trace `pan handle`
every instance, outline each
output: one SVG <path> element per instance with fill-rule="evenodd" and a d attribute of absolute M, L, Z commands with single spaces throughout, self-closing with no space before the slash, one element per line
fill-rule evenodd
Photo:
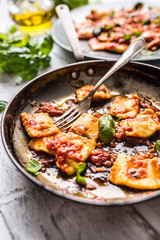
<path fill-rule="evenodd" d="M 68 40 L 70 44 L 74 55 L 77 61 L 82 61 L 84 60 L 84 56 L 83 56 L 79 40 L 76 33 L 73 22 L 72 21 L 70 11 L 67 5 L 63 4 L 61 4 L 57 6 L 56 9 L 57 14 L 61 21 L 65 32 L 67 36 Z"/>

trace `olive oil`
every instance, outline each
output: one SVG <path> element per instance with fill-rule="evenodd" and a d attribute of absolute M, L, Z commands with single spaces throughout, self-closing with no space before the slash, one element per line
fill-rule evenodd
<path fill-rule="evenodd" d="M 12 4 L 10 8 L 9 9 L 10 15 L 13 20 L 16 24 L 20 25 L 20 29 L 25 31 L 28 32 L 32 32 L 42 30 L 50 27 L 51 25 L 50 19 L 51 19 L 55 12 L 54 7 L 53 1 L 49 8 L 48 7 L 49 4 L 45 6 L 45 4 L 46 2 L 35 0 L 29 1 L 22 1 L 12 2 Z M 48 3 L 51 3 L 49 0 Z M 16 8 L 16 12 L 15 10 Z"/>
<path fill-rule="evenodd" d="M 30 12 L 26 11 L 25 13 L 21 14 L 15 14 L 15 15 L 11 13 L 10 14 L 11 18 L 19 25 L 24 26 L 36 26 L 44 23 L 49 21 L 53 15 L 54 11 L 53 9 L 51 10 L 47 12 L 46 12 L 42 10 L 40 10 L 36 12 Z"/>

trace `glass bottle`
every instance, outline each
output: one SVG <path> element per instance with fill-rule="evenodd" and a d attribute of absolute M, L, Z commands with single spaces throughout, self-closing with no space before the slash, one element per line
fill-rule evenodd
<path fill-rule="evenodd" d="M 52 0 L 8 0 L 9 8 L 9 12 L 11 17 L 16 24 L 20 25 L 20 30 L 27 32 L 41 31 L 50 27 L 51 25 L 50 19 L 51 19 L 54 14 L 54 1 Z"/>

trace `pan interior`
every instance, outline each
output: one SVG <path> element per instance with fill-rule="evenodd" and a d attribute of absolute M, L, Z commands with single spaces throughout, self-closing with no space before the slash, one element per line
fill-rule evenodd
<path fill-rule="evenodd" d="M 39 78 L 28 85 L 17 95 L 16 101 L 21 102 L 22 107 L 13 111 L 13 109 L 15 102 L 11 102 L 8 112 L 12 117 L 13 122 L 11 123 L 13 131 L 11 133 L 11 142 L 10 140 L 11 151 L 14 155 L 17 161 L 26 169 L 32 153 L 28 146 L 30 140 L 24 130 L 19 115 L 22 111 L 24 112 L 33 113 L 37 109 L 29 104 L 34 100 L 35 100 L 38 107 L 40 102 L 49 102 L 53 101 L 57 103 L 63 102 L 67 99 L 74 98 L 74 94 L 76 89 L 73 85 L 75 81 L 71 77 L 71 73 L 75 70 L 78 74 L 78 79 L 84 80 L 85 84 L 94 84 L 103 76 L 106 71 L 113 63 L 99 62 L 91 62 L 89 63 L 82 63 L 49 73 Z M 67 178 L 55 167 L 48 168 L 45 173 L 40 173 L 37 179 L 46 185 L 59 192 L 65 195 L 66 197 L 70 195 L 76 198 L 82 198 L 82 201 L 90 199 L 93 203 L 100 202 L 104 203 L 107 202 L 111 204 L 122 203 L 145 198 L 147 196 L 153 195 L 159 191 L 141 191 L 113 185 L 107 181 L 103 181 L 103 177 L 108 177 L 109 172 L 103 173 L 98 173 L 96 177 L 98 182 L 98 187 L 93 190 L 87 190 L 77 185 L 74 177 Z M 118 72 L 105 83 L 107 87 L 113 95 L 120 94 L 133 94 L 140 93 L 152 99 L 157 105 L 160 104 L 160 85 L 158 81 L 158 77 L 154 76 L 144 67 L 145 72 L 141 70 L 136 69 L 137 65 L 132 63 Z M 128 153 L 134 155 L 136 151 L 141 151 L 145 150 L 145 146 L 139 146 L 137 147 L 129 148 Z M 116 146 L 115 152 L 119 153 L 125 152 L 121 143 Z M 90 67 L 94 70 L 94 75 L 90 76 L 86 73 Z M 89 175 L 91 173 L 85 173 Z"/>

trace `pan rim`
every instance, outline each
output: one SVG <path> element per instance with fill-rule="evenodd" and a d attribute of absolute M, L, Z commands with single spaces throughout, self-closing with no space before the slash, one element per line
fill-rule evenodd
<path fill-rule="evenodd" d="M 46 185 L 41 182 L 31 175 L 23 168 L 9 149 L 6 138 L 5 133 L 5 118 L 9 108 L 12 102 L 18 94 L 33 83 L 37 81 L 38 81 L 39 78 L 44 77 L 45 77 L 52 72 L 61 71 L 59 70 L 64 69 L 66 68 L 84 64 L 97 62 L 98 63 L 102 62 L 103 63 L 107 63 L 111 62 L 113 63 L 116 61 L 102 60 L 88 60 L 90 61 L 85 61 L 69 64 L 64 66 L 47 72 L 38 76 L 27 83 L 15 94 L 12 97 L 9 101 L 7 106 L 3 113 L 1 121 L 1 132 L 2 142 L 5 149 L 10 159 L 13 163 L 23 175 L 35 184 L 47 191 L 55 194 L 66 199 L 85 204 L 97 206 L 121 206 L 139 203 L 159 196 L 160 194 L 160 189 L 154 192 L 153 194 L 145 196 L 127 200 L 123 200 L 115 202 L 105 201 L 107 202 L 102 202 L 89 199 L 85 199 L 64 193 L 60 191 Z M 133 64 L 148 67 L 151 69 L 160 71 L 159 67 L 144 63 L 133 61 L 130 63 Z"/>

